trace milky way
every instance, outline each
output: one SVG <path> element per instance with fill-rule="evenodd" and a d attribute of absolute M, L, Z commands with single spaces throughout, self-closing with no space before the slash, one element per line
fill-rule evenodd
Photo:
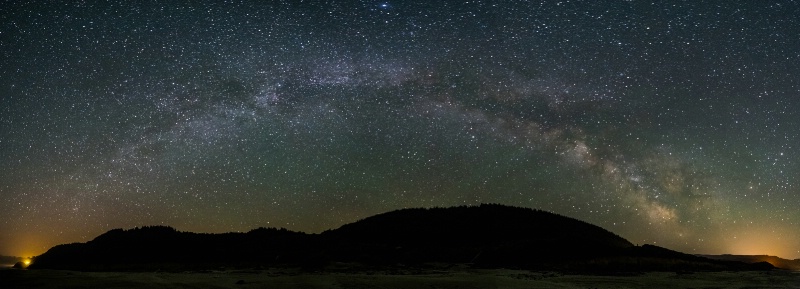
<path fill-rule="evenodd" d="M 638 244 L 650 243 L 689 253 L 769 254 L 800 259 L 800 155 L 797 151 L 800 140 L 800 4 L 795 2 L 676 1 L 649 3 L 642 1 L 362 1 L 235 1 L 213 4 L 148 1 L 126 4 L 92 3 L 6 3 L 0 10 L 0 216 L 0 255 L 38 255 L 55 244 L 86 241 L 110 229 L 162 224 L 186 231 L 207 232 L 245 231 L 259 227 L 279 227 L 316 233 L 381 212 L 402 208 L 497 203 L 543 209 L 599 225 Z"/>

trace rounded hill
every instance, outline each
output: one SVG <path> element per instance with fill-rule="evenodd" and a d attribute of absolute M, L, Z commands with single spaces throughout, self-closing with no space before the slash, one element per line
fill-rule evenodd
<path fill-rule="evenodd" d="M 634 246 L 629 241 L 602 228 L 579 220 L 539 210 L 491 204 L 445 208 L 425 208 L 404 209 L 376 215 L 321 234 L 347 249 L 339 256 L 363 259 L 372 256 L 390 256 L 389 261 L 425 261 L 432 260 L 462 262 L 521 264 L 558 259 L 579 259 L 612 255 Z"/>

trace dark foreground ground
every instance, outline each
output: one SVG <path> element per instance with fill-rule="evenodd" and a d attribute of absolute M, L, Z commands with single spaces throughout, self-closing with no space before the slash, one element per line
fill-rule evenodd
<path fill-rule="evenodd" d="M 54 270 L 22 270 L 0 269 L 0 288 L 213 288 L 422 288 L 645 288 L 649 289 L 666 288 L 800 288 L 800 273 L 788 271 L 706 272 L 689 273 L 657 272 L 618 276 L 576 275 L 551 272 L 539 272 L 522 270 L 451 268 L 447 270 L 406 270 L 323 273 L 302 273 L 298 271 L 276 269 L 256 270 L 226 270 L 191 272 L 85 272 Z"/>

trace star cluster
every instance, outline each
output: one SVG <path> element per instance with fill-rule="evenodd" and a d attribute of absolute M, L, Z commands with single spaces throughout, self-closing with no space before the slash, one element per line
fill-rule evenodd
<path fill-rule="evenodd" d="M 650 243 L 689 253 L 768 254 L 800 259 L 800 153 L 800 76 L 799 4 L 793 1 L 738 3 L 727 1 L 361 1 L 239 1 L 163 3 L 154 0 L 119 4 L 94 2 L 39 3 L 17 2 L 0 9 L 0 254 L 32 256 L 56 244 L 85 241 L 109 229 L 162 224 L 186 231 L 207 232 L 246 231 L 263 225 L 317 233 L 378 213 L 401 208 L 496 203 L 544 209 L 597 224 L 639 244 Z"/>

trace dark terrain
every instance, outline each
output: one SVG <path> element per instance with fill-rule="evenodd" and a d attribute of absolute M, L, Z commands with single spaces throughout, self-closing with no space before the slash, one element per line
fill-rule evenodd
<path fill-rule="evenodd" d="M 720 260 L 731 261 L 735 261 L 747 263 L 751 263 L 766 262 L 772 265 L 777 268 L 796 271 L 800 271 L 800 259 L 791 260 L 778 257 L 774 256 L 764 255 L 737 255 L 726 254 L 722 255 L 697 255 L 699 256 L 711 259 Z"/>
<path fill-rule="evenodd" d="M 635 246 L 623 238 L 595 225 L 544 211 L 499 205 L 422 209 L 405 209 L 377 215 L 317 235 L 272 228 L 259 228 L 246 233 L 203 234 L 178 231 L 170 227 L 156 226 L 126 230 L 116 229 L 103 234 L 88 242 L 59 245 L 36 257 L 29 269 L 58 269 L 84 271 L 168 271 L 204 270 L 223 268 L 298 268 L 306 272 L 318 272 L 336 270 L 335 264 L 358 264 L 364 268 L 404 268 L 423 267 L 427 264 L 464 264 L 473 268 L 508 268 L 585 273 L 611 273 L 615 272 L 761 270 L 774 268 L 767 262 L 750 264 L 733 260 L 716 260 L 682 253 L 651 245 Z"/>

